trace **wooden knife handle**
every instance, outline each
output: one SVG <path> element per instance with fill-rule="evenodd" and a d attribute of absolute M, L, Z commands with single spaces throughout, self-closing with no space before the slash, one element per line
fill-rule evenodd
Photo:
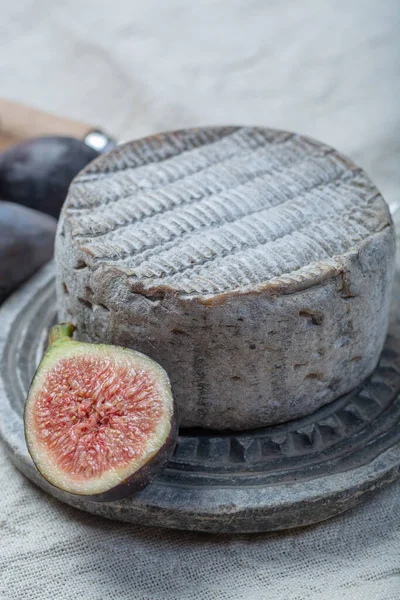
<path fill-rule="evenodd" d="M 63 135 L 70 136 L 82 139 L 94 128 L 90 125 L 51 114 L 7 100 L 0 99 L 0 150 L 23 139 L 45 135 Z"/>

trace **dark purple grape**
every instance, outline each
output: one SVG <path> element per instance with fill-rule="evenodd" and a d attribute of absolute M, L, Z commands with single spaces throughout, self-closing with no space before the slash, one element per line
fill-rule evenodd
<path fill-rule="evenodd" d="M 38 270 L 41 266 L 52 258 L 57 221 L 52 217 L 29 208 L 5 201 L 0 201 L 0 303 L 14 290 Z"/>
<path fill-rule="evenodd" d="M 48 136 L 33 139 L 22 142 L 0 154 L 0 197 L 49 214 L 58 218 L 63 203 L 66 197 L 69 185 L 75 175 L 100 154 L 78 139 L 67 137 Z"/>

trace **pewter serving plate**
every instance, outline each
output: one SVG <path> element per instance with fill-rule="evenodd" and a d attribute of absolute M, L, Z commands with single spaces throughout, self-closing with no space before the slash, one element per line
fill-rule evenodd
<path fill-rule="evenodd" d="M 242 433 L 224 433 L 201 430 L 182 430 L 174 454 L 164 471 L 145 489 L 134 497 L 112 503 L 97 503 L 65 493 L 47 483 L 36 470 L 26 448 L 23 427 L 23 409 L 31 379 L 43 353 L 49 328 L 56 321 L 56 306 L 53 265 L 49 264 L 2 307 L 0 341 L 0 434 L 13 462 L 29 479 L 54 496 L 73 506 L 108 518 L 178 529 L 217 532 L 250 532 L 280 530 L 316 523 L 352 508 L 400 475 L 400 319 L 398 301 L 400 289 L 400 275 L 396 278 L 390 327 L 385 347 L 376 370 L 360 387 L 307 417 L 281 425 Z"/>

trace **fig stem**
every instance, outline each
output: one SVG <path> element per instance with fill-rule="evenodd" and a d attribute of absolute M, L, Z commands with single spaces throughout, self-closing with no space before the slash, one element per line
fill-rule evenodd
<path fill-rule="evenodd" d="M 49 335 L 48 346 L 52 345 L 56 342 L 63 338 L 72 339 L 72 336 L 76 328 L 73 324 L 68 322 L 69 323 L 63 323 L 54 325 L 51 330 Z"/>

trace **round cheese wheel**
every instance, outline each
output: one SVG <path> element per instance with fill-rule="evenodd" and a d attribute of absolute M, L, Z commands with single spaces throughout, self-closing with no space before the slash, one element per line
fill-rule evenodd
<path fill-rule="evenodd" d="M 182 425 L 237 430 L 260 427 L 307 415 L 358 385 L 375 368 L 386 336 L 391 283 L 394 269 L 394 232 L 388 208 L 376 187 L 358 166 L 330 147 L 300 135 L 258 127 L 218 127 L 185 130 L 157 135 L 123 145 L 91 162 L 73 181 L 60 218 L 56 244 L 57 285 L 60 319 L 74 322 L 82 339 L 116 344 L 142 351 L 160 363 L 170 375 Z"/>

